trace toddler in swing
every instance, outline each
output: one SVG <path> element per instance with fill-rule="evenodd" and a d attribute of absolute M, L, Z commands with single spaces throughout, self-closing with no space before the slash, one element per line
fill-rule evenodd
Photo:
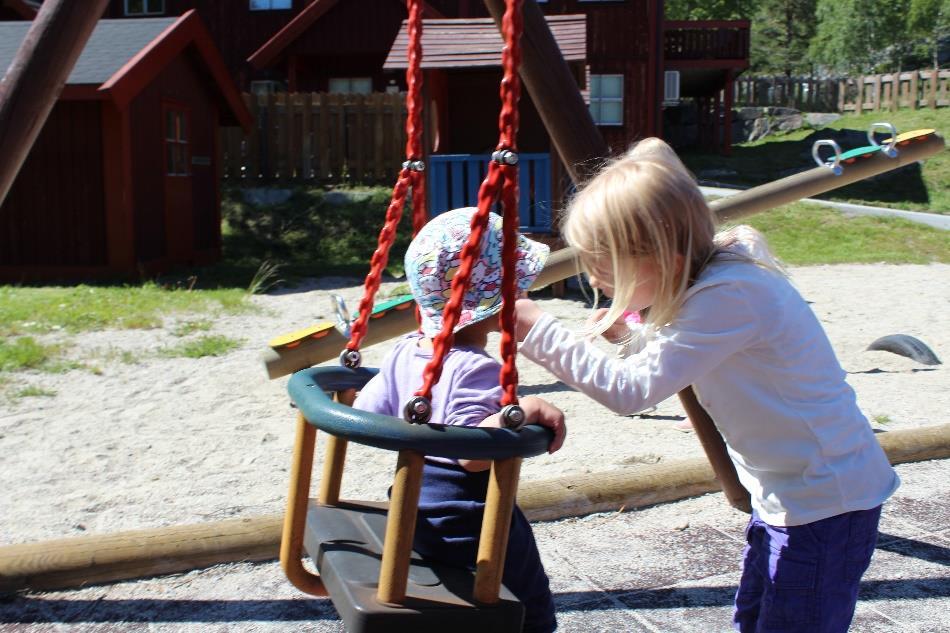
<path fill-rule="evenodd" d="M 461 263 L 461 252 L 469 236 L 474 207 L 449 211 L 433 218 L 412 241 L 405 256 L 405 273 L 421 316 L 420 332 L 402 338 L 381 364 L 379 373 L 364 386 L 353 407 L 402 418 L 402 408 L 422 383 L 423 371 L 433 355 L 432 339 L 441 332 L 443 311 L 451 292 L 451 280 Z M 499 376 L 501 365 L 485 351 L 489 333 L 498 330 L 498 314 L 502 307 L 501 284 L 502 217 L 491 213 L 484 236 L 481 256 L 474 265 L 450 352 L 445 357 L 441 377 L 433 389 L 431 423 L 465 426 L 501 427 L 500 406 L 502 394 Z M 425 457 L 414 545 L 419 554 L 453 564 L 474 569 L 491 462 Z M 502 582 L 525 606 L 524 632 L 547 633 L 556 629 L 553 600 L 530 525 L 517 505 L 513 512 Z M 516 268 L 518 291 L 526 291 L 542 269 L 549 247 L 518 235 Z M 519 398 L 528 423 L 542 424 L 555 431 L 549 452 L 560 449 L 566 429 L 561 411 L 538 397 Z"/>
<path fill-rule="evenodd" d="M 618 413 L 630 414 L 655 405 L 691 384 L 722 435 L 741 482 L 750 491 L 753 512 L 747 527 L 741 579 L 735 598 L 733 626 L 741 632 L 834 633 L 847 631 L 853 616 L 861 576 L 868 567 L 875 546 L 881 506 L 900 483 L 875 437 L 816 316 L 779 268 L 761 235 L 744 225 L 716 235 L 713 216 L 694 180 L 669 146 L 657 139 L 647 139 L 607 166 L 573 199 L 562 227 L 563 238 L 577 251 L 592 288 L 614 299 L 586 333 L 625 343 L 622 357 L 602 352 L 585 336 L 576 336 L 527 298 L 516 302 L 516 329 L 521 355 L 547 368 L 562 381 Z M 625 311 L 640 311 L 646 323 L 632 342 L 622 316 Z"/>

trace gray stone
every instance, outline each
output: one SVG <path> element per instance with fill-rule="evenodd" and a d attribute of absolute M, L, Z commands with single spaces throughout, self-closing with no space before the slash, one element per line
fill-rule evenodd
<path fill-rule="evenodd" d="M 803 124 L 803 118 L 801 113 L 778 117 L 773 123 L 773 129 L 781 131 L 790 131 L 800 129 Z"/>
<path fill-rule="evenodd" d="M 372 196 L 370 192 L 360 191 L 333 190 L 328 192 L 324 195 L 324 199 L 328 204 L 337 206 L 353 202 L 360 202 L 368 199 Z"/>
<path fill-rule="evenodd" d="M 805 121 L 809 126 L 816 127 L 824 127 L 841 118 L 841 115 L 837 113 L 825 113 L 814 112 L 804 114 Z"/>
<path fill-rule="evenodd" d="M 285 202 L 292 196 L 292 189 L 272 188 L 247 188 L 242 190 L 242 195 L 245 202 L 249 204 L 264 206 L 281 204 Z"/>
<path fill-rule="evenodd" d="M 766 116 L 755 120 L 752 129 L 748 135 L 748 141 L 754 141 L 766 136 L 772 131 L 771 122 Z"/>
<path fill-rule="evenodd" d="M 742 107 L 734 111 L 734 120 L 741 121 L 745 121 L 754 120 L 763 116 L 765 112 L 765 108 L 759 107 Z"/>

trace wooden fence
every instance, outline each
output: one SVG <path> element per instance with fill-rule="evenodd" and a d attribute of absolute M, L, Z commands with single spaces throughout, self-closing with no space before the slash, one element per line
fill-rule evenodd
<path fill-rule="evenodd" d="M 899 73 L 861 76 L 857 78 L 819 79 L 807 77 L 740 77 L 735 82 L 734 103 L 737 107 L 746 106 L 783 106 L 811 112 L 862 112 L 927 107 L 933 108 L 950 106 L 950 70 L 919 70 Z"/>
<path fill-rule="evenodd" d="M 367 94 L 278 93 L 266 95 L 245 94 L 244 99 L 258 125 L 247 137 L 240 128 L 223 129 L 221 137 L 221 178 L 245 183 L 300 182 L 326 182 L 393 183 L 405 157 L 405 97 L 399 94 L 377 93 Z"/>

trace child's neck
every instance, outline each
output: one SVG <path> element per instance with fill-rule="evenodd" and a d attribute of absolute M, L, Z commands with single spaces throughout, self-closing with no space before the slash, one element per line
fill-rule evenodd
<path fill-rule="evenodd" d="M 472 347 L 484 350 L 487 345 L 488 334 L 497 329 L 497 320 L 494 318 L 489 318 L 474 324 L 463 328 L 454 334 L 453 341 L 453 347 Z M 424 349 L 431 350 L 433 346 L 433 339 L 429 338 L 422 338 L 419 342 L 419 347 Z"/>

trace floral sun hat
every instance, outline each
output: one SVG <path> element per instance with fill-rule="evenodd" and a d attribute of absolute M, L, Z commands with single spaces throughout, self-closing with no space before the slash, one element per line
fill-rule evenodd
<path fill-rule="evenodd" d="M 451 283 L 462 262 L 462 250 L 470 234 L 470 223 L 477 209 L 472 206 L 448 211 L 430 220 L 412 241 L 405 255 L 405 271 L 412 294 L 420 309 L 422 334 L 427 337 L 435 337 L 442 329 L 444 307 L 451 295 Z M 501 284 L 502 278 L 502 217 L 490 212 L 488 225 L 483 238 L 482 255 L 472 268 L 469 286 L 465 294 L 459 319 L 455 331 L 498 313 L 502 306 Z M 527 290 L 541 271 L 549 252 L 549 246 L 528 239 L 518 234 L 516 276 L 518 291 Z"/>

